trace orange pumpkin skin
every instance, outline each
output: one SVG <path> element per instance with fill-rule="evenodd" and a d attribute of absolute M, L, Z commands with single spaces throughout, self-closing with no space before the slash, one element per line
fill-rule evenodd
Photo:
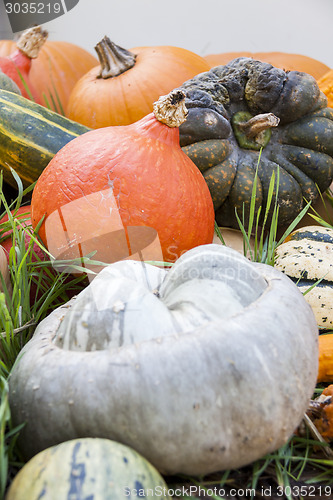
<path fill-rule="evenodd" d="M 184 252 L 195 246 L 212 242 L 214 234 L 214 212 L 212 200 L 204 178 L 194 164 L 180 148 L 178 128 L 171 128 L 159 122 L 152 113 L 132 125 L 103 128 L 89 132 L 71 141 L 56 154 L 39 178 L 34 189 L 31 202 L 33 228 L 45 216 L 38 235 L 56 258 L 76 258 L 97 250 L 94 259 L 109 263 L 129 257 L 137 259 L 174 261 Z M 146 253 L 142 255 L 142 249 L 146 249 Z"/>
<path fill-rule="evenodd" d="M 31 72 L 31 79 L 37 90 L 41 93 L 43 104 L 46 105 L 45 95 L 53 110 L 54 108 L 51 96 L 55 96 L 55 88 L 64 111 L 65 115 L 70 94 L 77 81 L 88 71 L 98 63 L 97 58 L 84 49 L 78 46 L 68 42 L 58 41 L 48 41 L 42 49 L 38 58 L 33 61 Z"/>
<path fill-rule="evenodd" d="M 42 105 L 49 107 L 56 111 L 60 111 L 59 107 L 58 98 L 65 113 L 69 97 L 72 90 L 77 81 L 93 67 L 98 64 L 97 58 L 84 49 L 72 43 L 59 41 L 51 41 L 47 40 L 43 46 L 37 58 L 31 61 L 31 66 L 29 76 L 30 81 L 40 98 Z M 15 49 L 15 42 L 3 39 L 0 43 L 0 54 L 5 56 L 11 54 Z"/>
<path fill-rule="evenodd" d="M 30 78 L 31 63 L 31 59 L 24 55 L 20 50 L 16 49 L 10 56 L 0 57 L 0 70 L 12 79 L 16 84 L 19 88 L 23 97 L 30 99 L 32 97 L 35 102 L 41 105 L 41 100 L 39 94 L 37 90 L 33 85 Z M 22 81 L 21 77 L 23 78 L 25 83 L 29 89 L 29 93 L 26 89 Z"/>
<path fill-rule="evenodd" d="M 168 46 L 158 46 L 154 47 L 138 47 L 130 50 L 137 55 L 135 65 L 123 73 L 115 77 L 105 79 L 97 77 L 100 71 L 99 65 L 92 69 L 77 82 L 70 96 L 67 109 L 67 116 L 71 119 L 92 128 L 97 128 L 116 125 L 127 125 L 135 122 L 153 111 L 153 103 L 162 95 L 166 94 L 197 74 L 209 70 L 211 66 L 200 56 L 183 48 Z"/>
<path fill-rule="evenodd" d="M 305 72 L 311 75 L 316 79 L 320 78 L 323 75 L 330 69 L 327 65 L 313 58 L 304 55 L 276 52 L 257 52 L 253 53 L 249 52 L 229 52 L 227 53 L 205 55 L 204 57 L 211 67 L 223 65 L 236 58 L 241 57 L 250 57 L 254 59 L 269 63 L 276 67 L 284 70 Z"/>
<path fill-rule="evenodd" d="M 333 383 L 333 334 L 331 333 L 319 335 L 319 363 L 318 376 L 317 383 L 326 382 Z"/>
<path fill-rule="evenodd" d="M 0 56 L 7 56 L 9 55 L 16 50 L 16 45 L 15 41 L 11 40 L 0 40 Z"/>

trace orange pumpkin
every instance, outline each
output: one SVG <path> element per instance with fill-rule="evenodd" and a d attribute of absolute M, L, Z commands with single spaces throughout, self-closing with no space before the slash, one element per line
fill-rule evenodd
<path fill-rule="evenodd" d="M 328 100 L 328 105 L 329 107 L 333 107 L 333 69 L 331 69 L 320 78 L 317 82 L 320 89 L 326 96 Z"/>
<path fill-rule="evenodd" d="M 32 195 L 32 223 L 34 228 L 45 217 L 39 231 L 40 238 L 56 258 L 79 258 L 95 251 L 94 259 L 109 263 L 130 257 L 139 260 L 159 260 L 174 261 L 184 252 L 195 246 L 212 242 L 214 234 L 214 212 L 212 200 L 206 183 L 201 173 L 180 147 L 178 126 L 185 120 L 187 111 L 184 105 L 185 94 L 175 91 L 160 99 L 155 105 L 155 111 L 133 124 L 126 126 L 113 126 L 90 131 L 72 140 L 57 153 L 39 177 Z"/>
<path fill-rule="evenodd" d="M 319 363 L 318 378 L 318 382 L 333 382 L 333 334 L 331 333 L 319 335 Z"/>
<path fill-rule="evenodd" d="M 39 26 L 36 26 L 27 30 L 22 34 L 13 48 L 14 49 L 10 54 L 0 55 L 0 70 L 12 79 L 20 89 L 22 95 L 26 98 L 32 99 L 41 105 L 41 100 L 39 91 L 34 85 L 30 75 L 33 59 L 37 58 L 43 45 L 45 42 L 48 35 L 47 32 L 42 30 Z"/>
<path fill-rule="evenodd" d="M 313 423 L 321 435 L 327 442 L 333 442 L 333 385 L 331 384 L 323 390 L 322 394 L 312 402 L 313 412 L 310 411 L 310 417 L 312 416 Z"/>
<path fill-rule="evenodd" d="M 254 59 L 269 63 L 276 67 L 286 70 L 292 71 L 294 70 L 304 72 L 310 74 L 316 79 L 320 78 L 323 75 L 330 69 L 327 65 L 313 58 L 304 55 L 288 53 L 274 52 L 257 52 L 253 53 L 249 52 L 228 52 L 224 53 L 206 55 L 204 57 L 211 67 L 223 65 L 232 60 L 239 57 L 250 57 Z"/>
<path fill-rule="evenodd" d="M 41 104 L 56 111 L 63 111 L 66 115 L 66 109 L 69 96 L 76 82 L 90 69 L 98 64 L 97 58 L 86 50 L 72 43 L 60 41 L 50 41 L 48 39 L 41 49 L 37 58 L 32 61 L 29 76 L 31 83 L 41 98 Z M 0 43 L 0 55 L 7 56 L 17 49 L 14 41 L 8 40 L 2 40 Z"/>
<path fill-rule="evenodd" d="M 147 47 L 138 47 L 129 51 L 114 44 L 107 36 L 95 47 L 101 63 L 91 70 L 77 82 L 71 94 L 68 105 L 67 114 L 69 118 L 91 128 L 98 128 L 113 125 L 127 125 L 140 119 L 153 111 L 153 102 L 162 95 L 166 94 L 197 74 L 209 70 L 209 65 L 203 58 L 196 54 L 183 48 L 167 46 Z"/>

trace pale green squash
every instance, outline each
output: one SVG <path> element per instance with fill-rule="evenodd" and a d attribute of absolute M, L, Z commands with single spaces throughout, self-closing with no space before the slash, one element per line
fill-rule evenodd
<path fill-rule="evenodd" d="M 119 443 L 107 439 L 89 438 L 84 438 L 67 441 L 47 449 L 34 456 L 16 475 L 5 500 L 69 500 L 119 500 L 123 498 L 143 497 L 148 495 L 166 500 L 170 500 L 166 483 L 156 469 L 144 458 L 130 448 Z"/>

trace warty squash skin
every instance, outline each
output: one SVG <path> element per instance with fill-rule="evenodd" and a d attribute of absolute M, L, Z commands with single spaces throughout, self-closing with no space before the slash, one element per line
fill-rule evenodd
<path fill-rule="evenodd" d="M 282 227 L 294 220 L 304 205 L 304 199 L 314 201 L 319 197 L 318 187 L 322 194 L 329 186 L 333 178 L 333 109 L 327 107 L 327 98 L 319 89 L 315 79 L 308 74 L 295 71 L 285 72 L 268 64 L 248 58 L 238 58 L 223 66 L 218 66 L 187 81 L 180 87 L 186 94 L 186 105 L 189 110 L 187 120 L 180 128 L 180 143 L 185 151 L 203 173 L 213 198 L 217 221 L 220 226 L 239 227 L 234 211 L 242 218 L 243 208 L 247 222 L 256 171 L 259 175 L 256 190 L 256 209 L 263 205 L 263 215 L 272 173 L 279 179 L 278 189 L 279 223 Z"/>
<path fill-rule="evenodd" d="M 126 444 L 139 452 L 164 474 L 182 473 L 196 475 L 243 466 L 282 446 L 300 423 L 315 388 L 318 368 L 318 331 L 312 311 L 295 285 L 282 273 L 267 265 L 252 263 L 236 251 L 221 245 L 210 244 L 197 247 L 183 254 L 169 271 L 135 261 L 116 262 L 104 269 L 79 296 L 55 311 L 41 323 L 18 357 L 9 379 L 9 396 L 13 425 L 27 422 L 19 435 L 19 445 L 26 458 L 64 440 L 85 436 L 109 438 Z"/>
<path fill-rule="evenodd" d="M 70 440 L 49 448 L 34 456 L 19 472 L 15 477 L 6 496 L 6 500 L 38 500 L 42 498 L 49 500 L 79 499 L 104 500 L 119 500 L 123 498 L 143 497 L 147 494 L 153 497 L 152 492 L 156 493 L 156 497 L 166 500 L 170 500 L 166 483 L 159 473 L 146 459 L 130 448 L 119 443 L 106 439 L 88 438 Z"/>

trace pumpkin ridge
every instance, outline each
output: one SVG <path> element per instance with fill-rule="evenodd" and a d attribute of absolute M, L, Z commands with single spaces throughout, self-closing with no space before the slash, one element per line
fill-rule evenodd
<path fill-rule="evenodd" d="M 56 87 L 56 90 L 61 103 L 63 106 L 63 103 L 60 97 L 62 93 L 67 93 L 64 87 L 64 83 L 61 79 L 57 79 L 55 76 L 63 71 L 63 65 L 58 62 L 57 53 L 59 52 L 62 58 L 64 58 L 67 63 L 66 57 L 66 53 L 56 46 L 52 47 L 52 48 L 52 54 L 56 55 L 51 58 L 50 51 L 46 48 L 45 54 L 45 58 L 49 71 L 53 85 L 51 88 L 47 87 L 47 92 L 50 93 L 48 97 L 52 96 L 56 99 L 56 95 L 53 96 L 54 86 Z M 66 75 L 69 75 L 67 67 L 66 69 Z M 43 97 L 45 101 L 45 97 L 43 96 Z"/>
<path fill-rule="evenodd" d="M 318 190 L 316 185 L 313 180 L 287 158 L 283 153 L 283 146 L 278 146 L 271 149 L 270 155 L 270 159 L 277 164 L 282 166 L 298 183 L 302 191 L 302 195 L 305 199 L 309 201 L 318 197 Z"/>

